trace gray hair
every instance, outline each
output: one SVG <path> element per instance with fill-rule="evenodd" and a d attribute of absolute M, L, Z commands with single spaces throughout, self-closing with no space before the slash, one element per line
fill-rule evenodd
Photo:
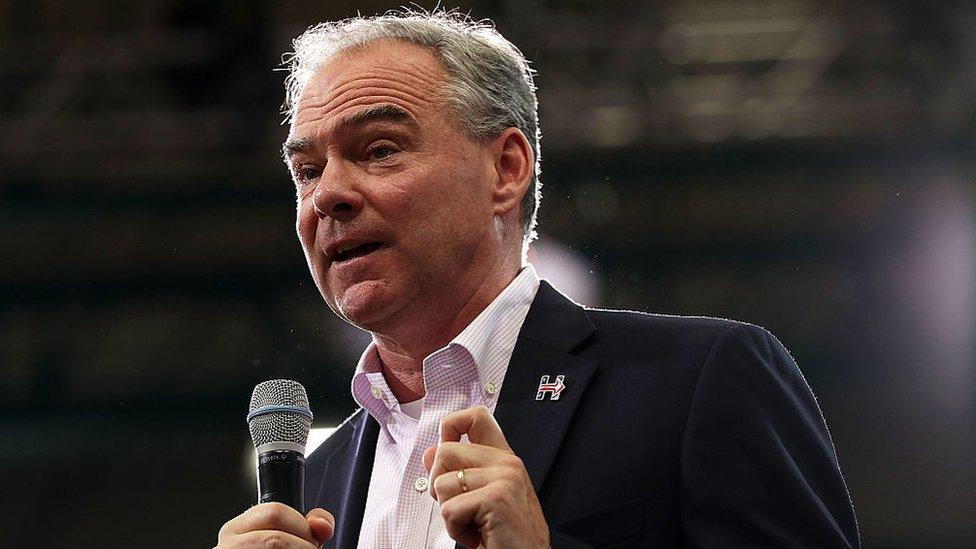
<path fill-rule="evenodd" d="M 399 40 L 429 48 L 441 61 L 451 80 L 445 87 L 445 95 L 463 129 L 472 139 L 483 141 L 497 136 L 508 127 L 516 127 L 525 135 L 536 158 L 530 185 L 521 203 L 523 241 L 526 245 L 535 238 L 536 216 L 541 196 L 539 130 L 533 71 L 522 53 L 498 32 L 489 20 L 476 21 L 455 11 L 436 10 L 431 12 L 403 9 L 378 16 L 354 18 L 312 26 L 292 43 L 296 51 L 284 57 L 289 73 L 286 82 L 285 115 L 293 123 L 301 93 L 314 72 L 338 53 L 381 39 Z"/>

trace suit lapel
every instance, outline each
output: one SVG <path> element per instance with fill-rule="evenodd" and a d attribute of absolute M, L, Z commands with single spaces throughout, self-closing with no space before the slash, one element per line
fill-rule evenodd
<path fill-rule="evenodd" d="M 585 388 L 597 365 L 596 361 L 577 357 L 573 352 L 595 329 L 584 310 L 543 281 L 523 325 L 506 374 L 495 415 L 511 447 L 524 463 L 537 493 L 540 491 Z M 557 400 L 535 400 L 542 375 L 547 375 L 554 383 L 556 375 L 564 375 L 565 388 Z"/>
<path fill-rule="evenodd" d="M 360 409 L 357 416 L 349 420 L 353 427 L 347 440 L 340 442 L 338 447 L 328 459 L 321 487 L 325 494 L 321 494 L 321 501 L 335 501 L 333 509 L 326 508 L 334 512 L 337 520 L 337 528 L 333 540 L 335 549 L 353 549 L 357 546 L 375 454 L 379 426 L 364 410 Z"/>

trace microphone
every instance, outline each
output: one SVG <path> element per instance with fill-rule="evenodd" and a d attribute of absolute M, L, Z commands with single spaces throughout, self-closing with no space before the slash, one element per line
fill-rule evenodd
<path fill-rule="evenodd" d="M 247 421 L 257 456 L 258 503 L 279 502 L 290 506 L 301 513 L 305 514 L 304 489 L 305 465 L 304 451 L 313 416 L 309 408 L 306 390 L 300 383 L 282 378 L 260 382 L 252 393 Z"/>

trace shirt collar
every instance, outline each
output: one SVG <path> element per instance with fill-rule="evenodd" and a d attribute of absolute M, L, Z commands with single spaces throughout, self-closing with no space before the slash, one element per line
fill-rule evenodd
<path fill-rule="evenodd" d="M 492 383 L 491 393 L 499 389 L 513 351 L 519 330 L 541 283 L 533 266 L 529 263 L 500 294 L 463 330 L 444 347 L 430 354 L 424 360 L 424 372 L 425 386 L 430 390 L 438 383 L 435 369 L 449 368 L 457 362 L 451 358 L 461 353 L 471 356 L 477 372 L 472 372 L 472 377 L 477 376 L 482 387 Z M 352 381 L 351 393 L 356 402 L 370 413 L 384 427 L 387 419 L 399 405 L 382 374 L 380 358 L 375 343 L 371 341 L 360 357 Z"/>
<path fill-rule="evenodd" d="M 482 385 L 488 382 L 500 383 L 516 343 L 518 332 L 539 287 L 539 278 L 533 266 L 529 263 L 508 286 L 448 345 L 459 345 L 469 352 L 477 367 L 480 381 Z"/>

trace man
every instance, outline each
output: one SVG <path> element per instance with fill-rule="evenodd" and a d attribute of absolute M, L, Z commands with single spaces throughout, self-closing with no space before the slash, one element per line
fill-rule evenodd
<path fill-rule="evenodd" d="M 260 504 L 223 525 L 218 547 L 453 547 L 456 542 L 473 547 L 701 546 L 706 547 L 851 547 L 859 544 L 853 511 L 822 416 L 809 389 L 784 347 L 762 328 L 729 321 L 583 309 L 540 280 L 523 258 L 533 232 L 538 201 L 539 147 L 533 79 L 522 54 L 493 29 L 455 15 L 405 13 L 319 25 L 297 39 L 288 85 L 291 128 L 284 150 L 298 195 L 297 231 L 316 285 L 334 313 L 374 335 L 353 376 L 352 393 L 361 407 L 309 458 L 306 491 L 310 512 L 305 516 L 280 504 Z"/>

